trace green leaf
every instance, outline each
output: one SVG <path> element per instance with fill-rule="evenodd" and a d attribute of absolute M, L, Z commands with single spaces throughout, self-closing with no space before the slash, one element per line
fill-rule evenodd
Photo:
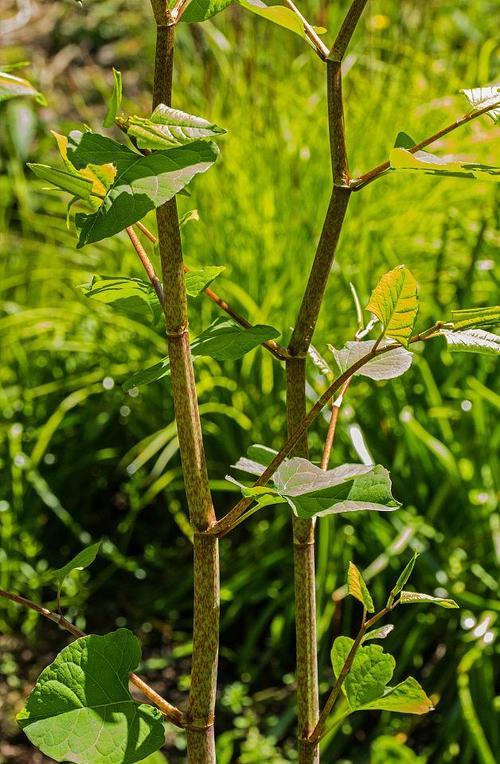
<path fill-rule="evenodd" d="M 445 159 L 424 151 L 419 151 L 412 153 L 402 148 L 393 148 L 390 153 L 390 163 L 393 170 L 411 170 L 422 171 L 428 174 L 477 179 L 498 182 L 500 178 L 500 168 L 491 166 Z"/>
<path fill-rule="evenodd" d="M 56 580 L 58 584 L 58 591 L 60 591 L 66 577 L 72 572 L 76 570 L 79 571 L 88 567 L 95 561 L 101 545 L 101 542 L 97 542 L 81 551 L 65 565 L 62 567 L 48 572 L 47 579 Z"/>
<path fill-rule="evenodd" d="M 161 712 L 151 706 L 133 700 L 128 689 L 128 677 L 138 666 L 141 654 L 139 643 L 130 631 L 121 629 L 104 636 L 87 636 L 77 640 L 61 651 L 52 664 L 41 673 L 23 711 L 17 717 L 20 725 L 32 743 L 47 756 L 59 761 L 75 762 L 75 764 L 135 764 L 161 748 L 165 738 L 164 724 Z"/>
<path fill-rule="evenodd" d="M 68 145 L 68 158 L 78 170 L 90 163 L 106 164 L 110 162 L 116 166 L 117 174 L 114 182 L 107 192 L 99 209 L 93 214 L 80 214 L 76 216 L 76 224 L 81 229 L 78 247 L 110 237 L 143 218 L 147 212 L 166 202 L 187 185 L 195 175 L 205 172 L 216 161 L 219 151 L 215 143 L 201 141 L 144 156 L 130 150 L 106 137 L 90 133 L 77 134 L 71 133 Z"/>
<path fill-rule="evenodd" d="M 389 654 L 384 652 L 382 647 L 378 645 L 359 646 L 351 668 L 342 686 L 342 690 L 347 699 L 349 705 L 352 710 L 362 708 L 382 695 L 393 674 L 395 666 L 395 659 Z M 354 642 L 351 638 L 342 636 L 335 639 L 331 653 L 332 664 L 336 679 L 340 675 Z"/>
<path fill-rule="evenodd" d="M 500 336 L 480 329 L 470 329 L 462 331 L 454 331 L 442 329 L 439 333 L 446 338 L 449 352 L 468 352 L 477 353 L 485 355 L 498 355 L 500 352 Z"/>
<path fill-rule="evenodd" d="M 367 309 L 376 315 L 384 327 L 384 334 L 399 342 L 406 347 L 411 336 L 418 310 L 417 285 L 414 276 L 404 265 L 400 265 L 387 273 L 382 277 L 372 293 Z"/>
<path fill-rule="evenodd" d="M 27 80 L 17 76 L 8 73 L 4 71 L 0 71 L 0 103 L 18 97 L 23 97 L 27 96 L 32 97 L 41 105 L 46 105 L 46 100 L 42 94 Z"/>
<path fill-rule="evenodd" d="M 159 750 L 139 762 L 139 764 L 168 764 L 166 757 Z"/>
<path fill-rule="evenodd" d="M 153 112 L 151 118 L 147 119 L 135 116 L 128 119 L 127 126 L 127 133 L 136 139 L 137 146 L 142 149 L 168 149 L 174 146 L 189 144 L 199 140 L 209 139 L 226 133 L 226 130 L 207 120 L 164 105 L 160 103 Z"/>
<path fill-rule="evenodd" d="M 27 165 L 37 177 L 81 199 L 89 201 L 92 190 L 92 182 L 89 180 L 76 174 L 41 164 L 29 163 Z"/>
<path fill-rule="evenodd" d="M 366 633 L 362 639 L 361 644 L 376 639 L 385 639 L 394 629 L 394 624 L 387 624 L 383 626 L 372 630 Z"/>
<path fill-rule="evenodd" d="M 500 85 L 497 84 L 489 86 L 461 90 L 474 110 L 479 110 L 489 106 L 492 108 L 487 113 L 495 123 L 500 120 Z"/>
<path fill-rule="evenodd" d="M 427 713 L 434 709 L 432 701 L 427 696 L 420 684 L 413 677 L 409 677 L 393 688 L 388 688 L 383 696 L 363 705 L 362 710 L 383 710 L 401 713 L 406 713 L 420 715 Z"/>
<path fill-rule="evenodd" d="M 295 13 L 287 7 L 280 5 L 268 6 L 260 0 L 238 0 L 239 4 L 244 8 L 284 28 L 297 34 L 305 39 L 305 34 L 303 24 Z"/>
<path fill-rule="evenodd" d="M 113 74 L 114 82 L 112 94 L 108 104 L 108 109 L 103 124 L 104 128 L 109 128 L 113 126 L 118 113 L 120 111 L 122 99 L 122 76 L 120 71 L 113 68 Z"/>
<path fill-rule="evenodd" d="M 399 132 L 397 136 L 394 144 L 394 148 L 398 148 L 409 149 L 416 145 L 416 141 L 412 138 L 407 133 L 403 132 Z"/>
<path fill-rule="evenodd" d="M 351 562 L 349 562 L 348 575 L 347 579 L 348 593 L 362 603 L 367 612 L 371 613 L 375 611 L 373 601 L 359 569 Z"/>
<path fill-rule="evenodd" d="M 214 16 L 222 11 L 231 4 L 232 0 L 191 0 L 191 1 L 181 17 L 181 22 L 202 22 Z"/>
<path fill-rule="evenodd" d="M 86 296 L 108 305 L 118 311 L 135 319 L 142 319 L 147 318 L 153 322 L 158 319 L 161 311 L 157 296 L 150 284 L 140 279 L 127 277 L 116 277 L 99 275 L 93 277 L 91 284 L 84 288 Z"/>
<path fill-rule="evenodd" d="M 452 312 L 452 321 L 454 330 L 473 329 L 488 326 L 494 326 L 500 323 L 500 306 L 491 306 L 481 308 L 457 310 Z"/>
<path fill-rule="evenodd" d="M 113 164 L 99 165 L 90 164 L 84 169 L 77 170 L 70 161 L 67 154 L 68 146 L 68 138 L 52 130 L 51 132 L 56 141 L 59 152 L 68 171 L 75 175 L 85 178 L 92 182 L 92 192 L 99 196 L 104 196 L 107 190 L 113 182 L 116 174 L 116 170 Z"/>
<path fill-rule="evenodd" d="M 208 356 L 220 361 L 237 360 L 265 341 L 279 336 L 279 332 L 271 326 L 257 325 L 248 329 L 241 326 L 231 319 L 219 318 L 214 322 L 191 343 L 192 358 L 204 356 Z M 124 389 L 128 390 L 132 387 L 153 382 L 170 374 L 170 367 L 168 358 L 164 358 L 158 363 L 133 375 L 124 384 Z"/>
<path fill-rule="evenodd" d="M 276 450 L 263 445 L 258 444 L 254 444 L 249 447 L 247 453 L 248 458 L 257 462 L 266 467 L 270 464 L 278 452 Z"/>
<path fill-rule="evenodd" d="M 353 376 L 364 376 L 376 381 L 392 379 L 402 375 L 410 368 L 414 355 L 403 347 L 397 347 L 370 360 L 355 372 Z M 368 354 L 374 348 L 375 340 L 365 341 L 348 341 L 342 350 L 337 350 L 329 345 L 341 374 Z M 391 343 L 387 340 L 382 340 L 378 346 L 382 348 Z"/>
<path fill-rule="evenodd" d="M 415 563 L 418 558 L 419 554 L 415 552 L 413 556 L 407 564 L 400 575 L 395 585 L 392 589 L 388 601 L 388 606 L 391 606 L 394 600 L 397 595 L 402 590 L 409 579 L 413 570 Z"/>
<path fill-rule="evenodd" d="M 185 275 L 185 285 L 187 294 L 192 297 L 196 297 L 200 294 L 225 270 L 225 266 L 206 266 L 188 271 Z"/>
<path fill-rule="evenodd" d="M 426 603 L 433 604 L 450 609 L 459 607 L 457 603 L 452 599 L 437 597 L 428 594 L 405 591 L 401 591 L 400 597 L 398 601 L 401 604 L 415 604 Z"/>
<path fill-rule="evenodd" d="M 297 516 L 307 518 L 345 512 L 366 510 L 377 511 L 393 511 L 401 505 L 392 497 L 390 476 L 387 470 L 380 465 L 372 466 L 349 464 L 325 471 L 303 458 L 295 457 L 284 462 L 275 473 L 273 480 L 276 490 L 285 497 Z"/>

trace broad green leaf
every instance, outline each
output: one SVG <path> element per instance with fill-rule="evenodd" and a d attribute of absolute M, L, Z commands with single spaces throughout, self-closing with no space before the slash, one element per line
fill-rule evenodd
<path fill-rule="evenodd" d="M 181 17 L 181 21 L 190 23 L 191 22 L 202 22 L 221 12 L 232 3 L 232 0 L 191 0 L 188 6 Z"/>
<path fill-rule="evenodd" d="M 192 297 L 196 297 L 202 293 L 225 269 L 225 266 L 207 266 L 195 269 L 192 269 L 185 274 L 185 285 L 187 294 Z"/>
<path fill-rule="evenodd" d="M 303 25 L 299 18 L 292 10 L 285 6 L 280 5 L 268 6 L 260 0 L 238 0 L 239 4 L 244 8 L 263 18 L 276 24 L 305 38 L 305 34 Z"/>
<path fill-rule="evenodd" d="M 422 171 L 428 174 L 476 179 L 499 182 L 500 178 L 500 168 L 481 164 L 444 159 L 424 151 L 418 151 L 414 153 L 402 148 L 393 148 L 390 153 L 390 163 L 393 170 L 409 170 Z"/>
<path fill-rule="evenodd" d="M 89 201 L 92 190 L 92 183 L 91 181 L 76 174 L 41 164 L 29 163 L 27 165 L 37 177 L 49 183 L 58 188 L 68 192 L 80 199 Z"/>
<path fill-rule="evenodd" d="M 377 511 L 393 511 L 401 505 L 392 497 L 390 476 L 387 470 L 380 465 L 372 466 L 349 464 L 325 471 L 305 459 L 295 457 L 284 462 L 275 473 L 273 480 L 276 490 L 285 497 L 295 513 L 300 517 L 307 518 L 345 512 L 366 510 Z"/>
<path fill-rule="evenodd" d="M 452 322 L 454 330 L 474 329 L 486 326 L 494 326 L 500 323 L 500 306 L 491 306 L 482 308 L 457 310 L 452 312 Z"/>
<path fill-rule="evenodd" d="M 417 285 L 414 276 L 404 265 L 400 265 L 387 273 L 382 277 L 372 293 L 367 309 L 376 315 L 384 327 L 384 334 L 399 342 L 406 347 L 411 336 L 418 310 Z"/>
<path fill-rule="evenodd" d="M 439 333 L 445 337 L 450 352 L 469 352 L 487 355 L 498 355 L 500 352 L 500 337 L 496 334 L 479 329 L 471 329 L 460 331 L 443 330 Z"/>
<path fill-rule="evenodd" d="M 156 294 L 149 283 L 137 278 L 104 276 L 95 276 L 89 285 L 84 288 L 86 296 L 108 305 L 122 313 L 137 319 L 147 318 L 154 322 L 159 318 L 161 310 Z"/>
<path fill-rule="evenodd" d="M 375 611 L 373 601 L 359 569 L 351 562 L 349 562 L 348 575 L 347 579 L 348 593 L 362 603 L 367 612 L 371 613 Z"/>
<path fill-rule="evenodd" d="M 113 68 L 113 74 L 114 82 L 112 94 L 108 104 L 108 109 L 103 124 L 104 128 L 109 128 L 113 126 L 118 113 L 120 111 L 122 99 L 122 76 L 120 71 Z"/>
<path fill-rule="evenodd" d="M 215 143 L 201 141 L 144 156 L 128 149 L 106 137 L 90 133 L 77 134 L 73 133 L 69 136 L 68 157 L 78 170 L 90 163 L 115 164 L 117 175 L 114 182 L 107 192 L 99 209 L 93 214 L 80 214 L 76 216 L 76 224 L 80 228 L 79 249 L 86 244 L 98 241 L 113 235 L 143 218 L 147 212 L 166 202 L 187 185 L 195 175 L 205 172 L 216 160 L 219 152 Z"/>
<path fill-rule="evenodd" d="M 257 325 L 247 329 L 238 324 L 231 319 L 220 318 L 215 321 L 191 343 L 192 358 L 204 356 L 208 356 L 222 361 L 239 359 L 265 341 L 279 336 L 279 332 L 271 326 Z M 170 374 L 170 366 L 168 358 L 164 358 L 158 363 L 133 375 L 124 384 L 125 391 L 137 385 L 146 384 L 158 380 Z"/>
<path fill-rule="evenodd" d="M 413 677 L 409 677 L 396 686 L 387 689 L 383 696 L 363 705 L 363 710 L 385 710 L 394 712 L 421 715 L 433 710 L 433 704 L 420 685 Z"/>
<path fill-rule="evenodd" d="M 397 595 L 402 590 L 409 579 L 413 570 L 415 563 L 418 558 L 419 554 L 415 552 L 413 556 L 407 564 L 398 578 L 396 584 L 392 589 L 390 593 L 388 602 L 388 606 L 391 606 L 394 600 Z"/>
<path fill-rule="evenodd" d="M 452 599 L 432 596 L 432 595 L 421 593 L 405 591 L 403 590 L 400 594 L 399 602 L 402 604 L 417 604 L 422 603 L 435 604 L 444 608 L 459 608 L 458 604 Z"/>
<path fill-rule="evenodd" d="M 103 636 L 87 636 L 77 640 L 61 651 L 52 664 L 45 669 L 39 677 L 23 711 L 17 717 L 20 725 L 32 743 L 47 756 L 59 761 L 73 762 L 77 764 L 135 764 L 160 749 L 164 743 L 165 733 L 162 713 L 151 706 L 134 701 L 128 689 L 128 677 L 138 666 L 141 655 L 139 642 L 129 630 L 122 629 Z"/>
<path fill-rule="evenodd" d="M 416 141 L 412 138 L 407 133 L 403 132 L 399 132 L 397 136 L 394 144 L 394 148 L 398 148 L 409 149 L 416 145 Z"/>
<path fill-rule="evenodd" d="M 258 444 L 254 444 L 249 447 L 247 453 L 248 458 L 260 463 L 266 467 L 270 464 L 278 452 L 275 450 L 266 446 Z"/>
<path fill-rule="evenodd" d="M 160 103 L 153 112 L 151 118 L 147 119 L 135 116 L 128 119 L 127 124 L 127 131 L 129 135 L 135 138 L 138 147 L 142 149 L 161 150 L 169 149 L 175 146 L 188 144 L 199 140 L 210 139 L 226 133 L 226 130 L 207 120 L 164 105 Z"/>
<path fill-rule="evenodd" d="M 63 567 L 47 572 L 47 580 L 56 580 L 58 585 L 58 589 L 60 592 L 65 579 L 71 572 L 83 570 L 91 565 L 95 561 L 101 545 L 101 542 L 97 542 L 81 551 L 65 565 Z"/>
<path fill-rule="evenodd" d="M 46 105 L 46 99 L 30 82 L 22 78 L 4 71 L 0 71 L 0 103 L 17 97 L 21 97 L 25 96 L 34 97 L 37 102 L 41 105 Z"/>
<path fill-rule="evenodd" d="M 164 754 L 159 751 L 157 751 L 139 762 L 139 764 L 169 764 Z"/>
<path fill-rule="evenodd" d="M 383 626 L 372 630 L 366 633 L 362 639 L 361 644 L 376 639 L 385 639 L 394 629 L 394 624 L 387 624 Z"/>
<path fill-rule="evenodd" d="M 384 652 L 382 647 L 378 645 L 360 646 L 353 661 L 351 669 L 342 686 L 342 690 L 347 699 L 349 705 L 352 710 L 358 709 L 380 697 L 383 693 L 394 672 L 395 660 L 390 654 Z M 354 642 L 351 638 L 342 636 L 335 639 L 331 653 L 332 665 L 336 679 L 340 675 Z"/>
<path fill-rule="evenodd" d="M 474 110 L 479 110 L 491 105 L 491 109 L 487 113 L 495 123 L 500 120 L 500 85 L 496 84 L 489 86 L 461 90 Z"/>
<path fill-rule="evenodd" d="M 99 165 L 95 165 L 91 164 L 84 168 L 77 170 L 68 158 L 67 152 L 68 144 L 68 138 L 52 130 L 51 132 L 56 141 L 61 157 L 68 171 L 74 174 L 92 181 L 92 193 L 104 197 L 107 190 L 113 182 L 116 174 L 116 170 L 113 164 Z"/>
<path fill-rule="evenodd" d="M 377 381 L 395 378 L 402 375 L 410 368 L 413 358 L 413 354 L 404 348 L 399 346 L 370 360 L 355 372 L 353 376 L 364 376 Z M 329 345 L 341 374 L 368 354 L 374 348 L 375 340 L 365 341 L 348 341 L 343 349 L 337 350 Z M 387 340 L 382 340 L 378 346 L 382 348 L 391 343 Z"/>

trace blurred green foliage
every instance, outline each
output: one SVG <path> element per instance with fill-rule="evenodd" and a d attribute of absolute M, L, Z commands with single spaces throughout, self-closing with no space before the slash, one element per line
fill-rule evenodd
<path fill-rule="evenodd" d="M 145 671 L 160 673 L 170 692 L 185 691 L 191 615 L 191 549 L 169 385 L 159 383 L 124 393 L 123 380 L 165 355 L 165 337 L 146 320 L 133 320 L 85 298 L 79 288 L 95 274 L 143 276 L 125 235 L 76 251 L 74 229 L 66 226 L 65 202 L 25 170 L 25 161 L 53 161 L 57 150 L 47 130 L 67 131 L 84 122 L 99 130 L 116 67 L 123 73 L 125 111 L 149 113 L 153 32 L 147 0 L 75 3 L 38 1 L 28 25 L 5 27 L 0 64 L 31 60 L 22 75 L 34 80 L 49 102 L 45 109 L 24 100 L 3 104 L 0 114 L 0 586 L 40 600 L 53 595 L 41 585 L 45 570 L 65 564 L 84 545 L 103 537 L 102 555 L 91 571 L 66 580 L 61 603 L 80 626 L 99 632 L 127 622 L 145 641 Z M 331 682 L 328 658 L 333 636 L 355 632 L 360 607 L 345 597 L 344 580 L 350 558 L 364 571 L 379 605 L 413 549 L 422 553 L 413 578 L 416 589 L 455 598 L 461 611 L 401 610 L 387 646 L 398 658 L 398 672 L 415 674 L 438 705 L 433 715 L 416 719 L 376 713 L 361 715 L 324 741 L 326 762 L 432 761 L 489 764 L 499 747 L 493 664 L 500 604 L 497 587 L 500 528 L 496 507 L 499 432 L 494 423 L 500 402 L 490 359 L 451 357 L 440 344 L 431 344 L 402 380 L 376 384 L 360 378 L 349 391 L 333 456 L 334 462 L 359 461 L 365 451 L 392 470 L 394 493 L 404 506 L 390 515 L 363 514 L 322 519 L 318 525 L 317 583 L 322 690 Z M 233 7 L 204 26 L 182 26 L 178 35 L 175 105 L 216 121 L 228 130 L 218 168 L 194 183 L 191 198 L 180 198 L 181 213 L 196 207 L 201 218 L 182 229 L 188 265 L 225 265 L 216 289 L 252 321 L 277 326 L 286 341 L 301 295 L 328 199 L 330 183 L 323 70 L 301 40 Z M 356 324 L 349 281 L 365 303 L 380 274 L 403 261 L 419 280 L 421 299 L 420 328 L 455 308 L 493 304 L 499 292 L 492 262 L 497 244 L 498 198 L 491 184 L 462 180 L 389 176 L 353 197 L 313 344 L 322 352 L 351 338 Z M 356 175 L 385 159 L 399 129 L 419 140 L 467 111 L 460 89 L 490 82 L 499 63 L 493 0 L 372 0 L 345 62 L 346 119 L 351 170 Z M 222 592 L 220 761 L 243 764 L 294 761 L 294 614 L 289 512 L 273 506 L 255 516 L 222 543 Z M 195 369 L 216 508 L 220 516 L 237 496 L 223 479 L 229 467 L 254 441 L 278 448 L 285 434 L 284 374 L 271 356 L 260 349 L 236 363 L 197 359 Z M 443 140 L 440 152 L 493 163 L 491 129 L 485 117 Z M 0 602 L 0 631 L 35 637 L 36 619 Z M 334 33 L 348 3 L 309 2 L 309 16 Z M 199 297 L 189 304 L 195 334 L 219 315 L 211 302 Z M 312 401 L 327 384 L 311 363 L 308 389 Z M 183 739 L 169 734 L 170 762 L 182 761 Z M 311 433 L 312 459 L 320 457 L 324 420 Z"/>

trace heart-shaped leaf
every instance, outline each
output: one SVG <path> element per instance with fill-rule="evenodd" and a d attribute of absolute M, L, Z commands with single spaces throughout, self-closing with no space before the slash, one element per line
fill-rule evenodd
<path fill-rule="evenodd" d="M 399 342 L 406 347 L 411 336 L 418 310 L 417 285 L 414 276 L 404 265 L 400 265 L 387 273 L 382 277 L 372 293 L 367 309 L 376 315 L 383 325 L 384 329 L 384 334 Z"/>
<path fill-rule="evenodd" d="M 232 0 L 191 0 L 181 17 L 181 21 L 190 23 L 191 22 L 202 22 L 218 14 L 231 4 Z"/>
<path fill-rule="evenodd" d="M 382 695 L 394 672 L 395 660 L 390 654 L 384 652 L 383 648 L 378 645 L 369 645 L 358 648 L 351 669 L 344 682 L 342 689 L 352 710 L 359 709 Z M 335 639 L 331 653 L 332 664 L 336 679 L 340 675 L 354 642 L 351 638 L 342 636 Z"/>
<path fill-rule="evenodd" d="M 135 764 L 160 749 L 164 742 L 165 734 L 162 713 L 151 706 L 134 701 L 128 689 L 128 676 L 137 668 L 141 653 L 138 641 L 130 631 L 122 629 L 103 636 L 87 636 L 77 640 L 61 651 L 52 664 L 45 669 L 39 677 L 23 711 L 17 717 L 20 725 L 32 743 L 46 755 L 60 762 L 64 761 L 79 764 Z"/>

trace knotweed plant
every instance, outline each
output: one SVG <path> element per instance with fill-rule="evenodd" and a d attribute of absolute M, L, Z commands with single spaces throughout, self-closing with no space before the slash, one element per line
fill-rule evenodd
<path fill-rule="evenodd" d="M 295 569 L 296 631 L 297 747 L 300 764 L 318 764 L 322 737 L 353 713 L 382 710 L 421 715 L 432 710 L 432 701 L 413 676 L 391 685 L 396 660 L 379 644 L 394 628 L 386 619 L 395 609 L 409 605 L 456 607 L 455 601 L 406 589 L 416 558 L 411 558 L 384 602 L 376 606 L 357 566 L 351 561 L 347 575 L 348 592 L 360 603 L 359 630 L 355 638 L 337 636 L 331 649 L 331 688 L 321 702 L 318 685 L 315 585 L 315 522 L 331 513 L 398 511 L 388 469 L 383 465 L 345 464 L 329 467 L 339 411 L 350 386 L 360 375 L 375 382 L 403 375 L 425 343 L 445 341 L 450 351 L 499 354 L 500 340 L 490 329 L 500 320 L 499 307 L 452 311 L 431 326 L 415 329 L 418 307 L 417 283 L 411 272 L 401 264 L 381 277 L 364 309 L 354 292 L 356 310 L 352 339 L 342 348 L 317 351 L 311 343 L 351 195 L 397 171 L 416 184 L 422 174 L 449 175 L 481 182 L 498 181 L 498 168 L 436 156 L 423 149 L 457 128 L 484 115 L 496 122 L 500 113 L 500 88 L 496 85 L 463 91 L 470 105 L 466 114 L 432 135 L 418 141 L 400 131 L 387 160 L 355 179 L 350 175 L 343 114 L 342 61 L 368 0 L 353 0 L 331 46 L 322 41 L 326 31 L 312 26 L 291 0 L 269 7 L 259 0 L 236 0 L 245 9 L 302 37 L 315 53 L 325 73 L 330 146 L 324 148 L 332 167 L 331 197 L 288 347 L 278 344 L 279 330 L 271 326 L 252 325 L 211 288 L 224 265 L 190 269 L 184 262 L 176 196 L 216 164 L 225 129 L 189 112 L 188 94 L 172 101 L 175 40 L 179 23 L 202 23 L 225 9 L 232 0 L 151 0 L 157 33 L 152 110 L 148 116 L 121 113 L 121 74 L 114 70 L 114 86 L 103 128 L 121 128 L 121 142 L 85 127 L 66 136 L 53 132 L 62 160 L 59 167 L 31 163 L 31 171 L 44 182 L 69 194 L 68 217 L 74 220 L 81 249 L 125 231 L 145 270 L 145 279 L 96 275 L 85 290 L 88 298 L 106 303 L 113 309 L 163 317 L 169 354 L 151 368 L 140 369 L 124 383 L 125 389 L 149 383 L 161 384 L 173 399 L 194 550 L 193 643 L 189 697 L 177 708 L 134 673 L 140 661 L 140 643 L 127 628 L 100 635 L 85 635 L 63 615 L 12 592 L 0 591 L 1 595 L 48 618 L 76 637 L 41 674 L 17 720 L 32 743 L 53 760 L 84 764 L 132 764 L 143 760 L 154 762 L 164 743 L 166 722 L 186 731 L 188 764 L 213 764 L 216 760 L 215 727 L 219 631 L 219 542 L 256 512 L 290 511 Z M 205 355 L 221 361 L 240 359 L 260 345 L 285 367 L 288 432 L 279 451 L 256 444 L 234 466 L 228 480 L 237 484 L 242 497 L 226 515 L 218 517 L 212 501 L 196 394 L 193 358 Z M 193 339 L 189 334 L 187 298 L 204 294 L 225 313 Z M 320 464 L 309 461 L 307 434 L 325 408 L 329 411 L 329 425 Z M 0 100 L 18 97 L 44 98 L 25 80 L 7 71 L 0 75 Z M 74 570 L 90 566 L 100 549 L 97 543 L 48 576 L 58 595 L 66 577 Z M 328 381 L 325 391 L 308 411 L 306 405 L 306 362 L 309 358 Z M 154 209 L 158 229 L 152 232 L 142 221 Z M 130 682 L 148 702 L 137 702 L 129 691 Z M 331 351 L 336 373 L 323 358 Z M 157 275 L 152 261 L 158 256 L 162 274 Z"/>

